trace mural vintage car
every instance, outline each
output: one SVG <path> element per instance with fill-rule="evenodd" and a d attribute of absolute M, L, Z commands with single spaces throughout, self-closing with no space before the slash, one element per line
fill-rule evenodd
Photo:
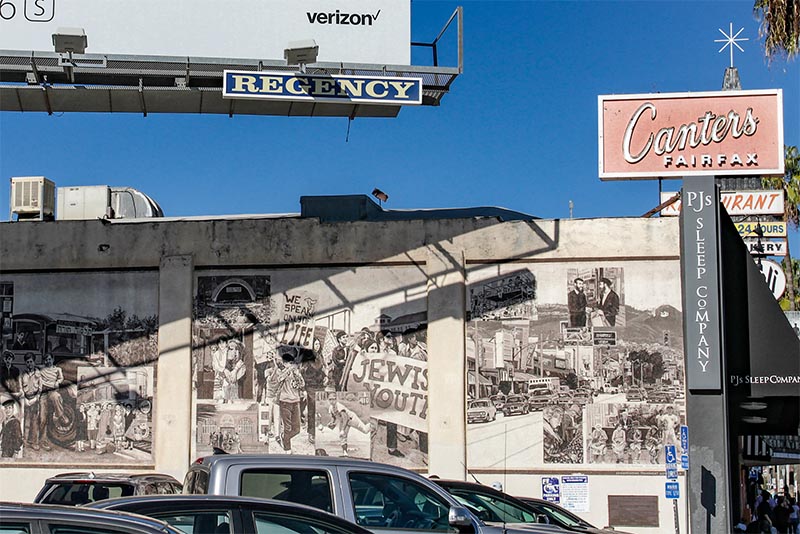
<path fill-rule="evenodd" d="M 529 409 L 532 411 L 538 411 L 543 410 L 546 406 L 551 405 L 556 403 L 557 396 L 554 392 L 548 389 L 534 390 L 529 397 Z"/>
<path fill-rule="evenodd" d="M 497 410 L 490 399 L 483 398 L 472 401 L 467 410 L 467 423 L 491 422 L 495 420 Z"/>
<path fill-rule="evenodd" d="M 645 390 L 640 388 L 631 388 L 626 391 L 625 395 L 626 401 L 631 402 L 642 402 L 647 400 L 647 395 Z"/>
<path fill-rule="evenodd" d="M 502 411 L 505 416 L 524 414 L 528 414 L 530 409 L 527 397 L 523 395 L 511 395 L 506 398 Z"/>

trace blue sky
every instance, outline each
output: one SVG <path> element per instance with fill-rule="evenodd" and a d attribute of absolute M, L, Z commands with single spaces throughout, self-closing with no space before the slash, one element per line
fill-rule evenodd
<path fill-rule="evenodd" d="M 389 193 L 388 209 L 497 205 L 546 218 L 567 218 L 569 200 L 574 202 L 574 217 L 637 216 L 658 204 L 657 181 L 601 182 L 597 175 L 597 95 L 606 94 L 719 90 L 730 58 L 727 50 L 719 54 L 719 28 L 745 28 L 740 37 L 750 38 L 734 56 L 744 89 L 783 88 L 785 143 L 800 146 L 800 61 L 775 60 L 770 66 L 764 58 L 752 1 L 461 1 L 412 0 L 412 40 L 432 41 L 457 5 L 464 5 L 464 69 L 440 107 L 404 108 L 396 119 L 355 119 L 347 141 L 347 119 L 106 114 L 0 114 L 0 177 L 45 175 L 59 186 L 104 184 L 136 187 L 157 200 L 168 216 L 298 212 L 300 195 L 369 194 L 375 186 Z M 452 30 L 442 47 L 440 64 L 455 65 L 455 34 Z M 1 186 L 0 206 L 8 206 L 9 186 Z M 426 55 L 414 53 L 413 63 L 430 64 Z M 678 190 L 680 181 L 664 181 L 664 190 Z M 792 251 L 798 255 L 797 233 L 793 233 Z"/>

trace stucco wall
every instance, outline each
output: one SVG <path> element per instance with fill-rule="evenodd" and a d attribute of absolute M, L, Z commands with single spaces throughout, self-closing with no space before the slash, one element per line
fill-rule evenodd
<path fill-rule="evenodd" d="M 425 311 L 429 405 L 427 451 L 423 464 L 408 465 L 447 478 L 468 478 L 466 467 L 476 465 L 477 475 L 484 483 L 505 478 L 512 493 L 541 497 L 541 477 L 579 472 L 590 475 L 591 509 L 581 515 L 602 526 L 608 522 L 606 497 L 635 480 L 636 491 L 660 496 L 659 517 L 661 529 L 672 527 L 672 510 L 664 495 L 664 478 L 656 466 L 564 465 L 550 466 L 535 462 L 510 470 L 504 465 L 485 466 L 468 459 L 468 436 L 465 414 L 468 391 L 467 319 L 469 287 L 522 268 L 544 281 L 543 272 L 557 272 L 562 287 L 557 290 L 566 304 L 569 272 L 590 269 L 624 269 L 627 301 L 636 302 L 636 292 L 680 294 L 678 221 L 667 219 L 556 220 L 501 223 L 491 218 L 322 224 L 314 219 L 286 218 L 202 219 L 113 222 L 88 221 L 0 223 L 1 282 L 15 282 L 13 313 L 67 312 L 98 318 L 103 308 L 89 299 L 76 310 L 56 281 L 99 300 L 108 299 L 108 293 L 98 292 L 92 280 L 131 277 L 133 273 L 158 277 L 151 288 L 139 287 L 149 298 L 158 319 L 155 394 L 152 427 L 152 468 L 181 478 L 196 446 L 197 391 L 193 376 L 192 350 L 198 348 L 193 314 L 200 277 L 269 276 L 275 287 L 290 288 L 298 269 L 315 273 L 315 293 L 345 309 L 356 297 L 368 302 L 384 298 L 380 306 L 398 313 Z M 93 464 L 72 450 L 64 454 L 59 468 L 17 467 L 38 465 L 30 451 L 0 463 L 0 500 L 32 500 L 45 475 Z M 51 292 L 47 310 L 21 309 L 24 298 L 19 280 L 47 279 Z M 621 527 L 634 532 L 656 532 L 660 529 Z M 126 460 L 119 464 L 132 471 L 137 463 Z M 338 282 L 333 275 L 349 274 Z M 33 301 L 48 302 L 41 294 Z M 647 273 L 658 273 L 649 281 Z M 39 291 L 35 283 L 26 287 Z"/>

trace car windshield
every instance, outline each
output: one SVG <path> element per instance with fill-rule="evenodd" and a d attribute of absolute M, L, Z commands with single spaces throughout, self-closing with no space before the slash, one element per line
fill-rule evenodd
<path fill-rule="evenodd" d="M 489 406 L 489 405 L 488 401 L 482 400 L 477 400 L 479 401 L 474 401 L 470 404 L 470 408 L 484 408 Z"/>
<path fill-rule="evenodd" d="M 527 501 L 527 503 L 536 513 L 545 515 L 549 518 L 550 522 L 563 527 L 577 527 L 594 528 L 593 526 L 579 517 L 560 507 L 540 502 L 533 502 Z"/>
<path fill-rule="evenodd" d="M 534 523 L 538 520 L 535 515 L 529 511 L 506 500 L 491 494 L 482 493 L 471 489 L 455 488 L 447 488 L 449 492 L 462 504 L 466 506 L 471 510 L 482 520 L 488 522 L 519 523 Z"/>
<path fill-rule="evenodd" d="M 509 396 L 506 402 L 508 403 L 517 402 L 524 402 L 524 398 L 520 396 Z"/>
<path fill-rule="evenodd" d="M 41 502 L 47 504 L 79 505 L 104 499 L 117 497 L 130 496 L 134 494 L 134 488 L 133 484 L 110 482 L 95 482 L 81 481 L 79 482 L 72 482 L 58 483 L 54 484 L 52 488 L 44 497 Z"/>

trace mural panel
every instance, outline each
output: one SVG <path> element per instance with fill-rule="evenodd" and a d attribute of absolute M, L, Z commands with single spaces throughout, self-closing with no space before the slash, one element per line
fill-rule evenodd
<path fill-rule="evenodd" d="M 0 372 L 0 396 L 3 406 L 0 435 L 1 465 L 152 465 L 153 419 L 155 392 L 155 362 L 157 358 L 157 273 L 102 273 L 7 275 L 0 284 L 2 291 L 2 345 L 3 363 Z"/>
<path fill-rule="evenodd" d="M 423 467 L 427 462 L 427 370 L 425 281 L 418 269 L 410 267 L 352 269 L 300 269 L 198 276 L 193 328 L 196 405 L 195 449 L 198 455 L 210 454 L 216 448 L 229 452 L 261 452 L 361 457 L 411 467 Z"/>
<path fill-rule="evenodd" d="M 466 345 L 468 369 L 467 439 L 469 468 L 526 469 L 567 464 L 652 464 L 663 460 L 663 445 L 685 418 L 682 325 L 678 263 L 630 262 L 623 265 L 547 264 L 482 267 L 469 273 Z M 635 424 L 628 424 L 628 417 L 635 418 Z"/>

